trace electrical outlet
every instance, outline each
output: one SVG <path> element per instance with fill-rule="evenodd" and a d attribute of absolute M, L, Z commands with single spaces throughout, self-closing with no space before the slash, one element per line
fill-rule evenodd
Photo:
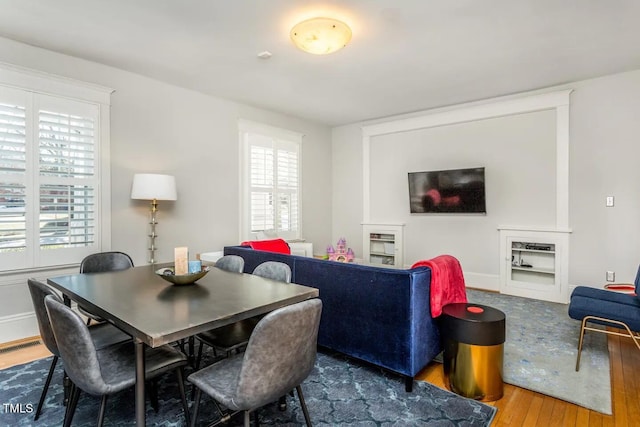
<path fill-rule="evenodd" d="M 607 196 L 606 199 L 606 207 L 613 207 L 614 205 L 614 196 Z"/>
<path fill-rule="evenodd" d="M 614 282 L 615 280 L 615 272 L 613 271 L 607 271 L 606 274 L 606 281 L 610 282 Z"/>

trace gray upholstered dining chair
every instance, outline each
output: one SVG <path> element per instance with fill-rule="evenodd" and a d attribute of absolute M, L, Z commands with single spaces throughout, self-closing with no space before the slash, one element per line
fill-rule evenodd
<path fill-rule="evenodd" d="M 80 268 L 80 273 L 96 273 L 114 271 L 119 271 L 134 267 L 131 257 L 125 253 L 116 251 L 105 252 L 95 253 L 87 256 L 81 261 Z M 102 323 L 103 319 L 87 310 L 87 309 L 79 305 L 78 307 L 78 311 L 87 317 L 87 324 L 90 324 L 91 319 Z"/>
<path fill-rule="evenodd" d="M 283 282 L 290 283 L 292 273 L 290 267 L 286 264 L 281 262 L 271 261 L 267 261 L 258 265 L 254 270 L 252 274 L 259 276 L 276 280 Z"/>
<path fill-rule="evenodd" d="M 317 337 L 322 308 L 322 301 L 316 298 L 280 308 L 268 314 L 260 320 L 253 332 L 244 353 L 236 354 L 218 363 L 209 366 L 190 375 L 187 379 L 197 387 L 192 423 L 194 427 L 196 420 L 203 391 L 228 409 L 235 412 L 231 414 L 221 414 L 223 420 L 240 412 L 244 412 L 244 426 L 248 427 L 250 422 L 250 412 L 275 401 L 281 396 L 296 388 L 307 426 L 312 426 L 300 384 L 307 378 L 314 366 L 317 350 Z"/>
<path fill-rule="evenodd" d="M 203 343 L 213 348 L 216 356 L 218 351 L 225 354 L 227 358 L 232 352 L 246 346 L 253 330 L 262 316 L 258 316 L 240 321 L 218 328 L 195 335 L 199 342 L 198 354 L 196 358 L 195 369 L 199 369 L 202 356 Z M 291 277 L 291 269 L 287 264 L 280 262 L 268 261 L 262 263 L 255 268 L 252 274 L 263 277 L 288 283 L 290 283 Z M 244 260 L 240 257 L 235 256 L 241 259 L 244 264 Z M 226 255 L 230 257 L 234 255 Z"/>
<path fill-rule="evenodd" d="M 218 259 L 215 264 L 215 267 L 226 271 L 238 273 L 242 273 L 244 269 L 244 260 L 242 257 L 235 255 L 225 255 Z M 194 360 L 194 338 L 193 336 L 189 338 L 189 356 L 190 360 Z M 202 343 L 200 340 L 199 354 L 195 363 L 196 369 L 198 368 L 201 359 L 202 347 Z M 184 347 L 184 340 L 182 340 L 180 344 L 183 349 Z M 229 333 L 233 333 L 230 330 Z"/>
<path fill-rule="evenodd" d="M 232 272 L 242 273 L 244 268 L 244 260 L 242 257 L 235 255 L 225 255 L 220 258 L 216 261 L 215 266 L 217 268 Z"/>
<path fill-rule="evenodd" d="M 135 349 L 132 341 L 106 347 L 98 350 L 94 344 L 88 327 L 77 313 L 51 296 L 46 296 L 45 303 L 57 345 L 67 373 L 72 382 L 72 391 L 65 415 L 64 427 L 70 427 L 81 391 L 103 397 L 98 417 L 98 427 L 103 425 L 107 396 L 133 386 L 136 380 L 135 363 Z M 169 345 L 146 349 L 145 377 L 150 380 L 171 370 L 175 371 L 187 424 L 189 423 L 189 416 L 183 381 L 183 368 L 187 363 L 186 355 Z"/>
<path fill-rule="evenodd" d="M 34 420 L 38 420 L 56 366 L 60 355 L 53 332 L 48 314 L 45 305 L 45 297 L 50 296 L 60 302 L 60 298 L 51 287 L 35 279 L 28 279 L 28 286 L 35 312 L 39 330 L 42 341 L 45 346 L 53 355 L 52 362 L 35 413 Z M 106 323 L 101 323 L 88 328 L 90 334 L 96 348 L 100 349 L 113 344 L 130 341 L 131 337 L 110 324 Z"/>

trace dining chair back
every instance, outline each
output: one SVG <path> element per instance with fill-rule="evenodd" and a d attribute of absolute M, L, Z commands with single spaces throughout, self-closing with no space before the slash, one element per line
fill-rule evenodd
<path fill-rule="evenodd" d="M 49 296 L 59 302 L 63 302 L 58 295 L 51 287 L 35 279 L 30 278 L 27 282 L 37 320 L 40 336 L 45 347 L 53 354 L 53 358 L 50 367 L 35 413 L 34 420 L 38 420 L 56 366 L 60 355 L 47 310 L 45 304 L 45 298 Z M 100 348 L 116 343 L 128 341 L 130 337 L 112 325 L 105 323 L 89 327 L 89 331 L 95 344 Z"/>
<path fill-rule="evenodd" d="M 244 260 L 242 257 L 235 255 L 226 255 L 216 260 L 215 267 L 228 271 L 233 272 L 242 273 L 244 268 Z"/>
<path fill-rule="evenodd" d="M 102 252 L 89 255 L 82 260 L 80 266 L 80 273 L 95 273 L 113 271 L 119 271 L 134 267 L 134 264 L 130 256 L 125 253 L 116 251 L 111 251 L 107 252 Z"/>
<path fill-rule="evenodd" d="M 276 280 L 283 282 L 290 283 L 292 274 L 290 267 L 286 264 L 282 262 L 272 261 L 267 261 L 258 265 L 254 270 L 252 274 L 259 276 Z"/>
<path fill-rule="evenodd" d="M 218 357 L 218 351 L 228 357 L 234 351 L 238 351 L 242 349 L 246 346 L 254 328 L 262 317 L 260 316 L 246 319 L 212 330 L 195 335 L 199 342 L 198 352 L 195 364 L 195 369 L 199 368 L 202 358 L 203 345 L 205 344 L 213 348 L 214 352 L 214 356 Z M 287 264 L 280 262 L 268 261 L 262 263 L 255 268 L 252 274 L 258 276 L 289 283 L 291 279 L 291 269 Z M 242 266 L 244 265 L 244 258 L 233 255 L 228 255 L 222 258 L 232 257 L 229 262 L 242 262 Z M 237 257 L 240 261 L 235 260 Z M 241 272 L 243 267 L 240 267 Z"/>
<path fill-rule="evenodd" d="M 52 288 L 37 280 L 30 278 L 27 281 L 35 313 L 41 339 L 46 348 L 56 357 L 60 356 L 44 301 L 47 296 L 50 296 L 60 302 L 62 302 L 61 298 L 54 292 Z"/>
<path fill-rule="evenodd" d="M 78 314 L 52 296 L 47 296 L 44 300 L 60 355 L 64 362 L 66 372 L 73 383 L 72 392 L 65 415 L 64 426 L 70 427 L 81 390 L 89 394 L 103 396 L 98 419 L 98 425 L 101 426 L 104 420 L 107 396 L 133 386 L 136 380 L 135 369 L 135 350 L 132 342 L 121 343 L 97 349 L 88 327 Z M 174 370 L 178 378 L 178 382 L 187 424 L 189 419 L 183 380 L 182 369 L 187 363 L 186 355 L 168 345 L 147 349 L 146 354 L 145 373 L 146 379 L 151 379 L 170 370 Z"/>
<path fill-rule="evenodd" d="M 125 253 L 117 251 L 110 251 L 106 252 L 101 252 L 88 255 L 81 261 L 80 268 L 80 273 L 97 273 L 113 271 L 119 271 L 134 267 L 134 264 L 130 256 Z M 80 313 L 87 317 L 87 325 L 91 324 L 91 320 L 95 320 L 97 322 L 103 322 L 104 320 L 99 316 L 92 313 L 87 309 L 80 305 L 77 308 Z"/>
<path fill-rule="evenodd" d="M 311 425 L 310 419 L 300 385 L 312 371 L 317 353 L 317 338 L 322 306 L 321 300 L 316 298 L 287 306 L 276 310 L 266 315 L 256 326 L 244 353 L 235 355 L 221 363 L 211 365 L 190 375 L 187 379 L 197 387 L 193 418 L 194 424 L 197 417 L 202 393 L 204 392 L 229 409 L 238 412 L 243 411 L 245 426 L 249 426 L 250 412 L 276 400 L 294 388 L 297 390 L 307 426 Z M 220 414 L 224 416 L 234 414 Z"/>

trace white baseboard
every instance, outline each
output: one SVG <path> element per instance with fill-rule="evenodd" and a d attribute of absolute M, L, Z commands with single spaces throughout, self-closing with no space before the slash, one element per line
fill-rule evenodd
<path fill-rule="evenodd" d="M 34 312 L 29 312 L 0 317 L 0 343 L 4 343 L 39 335 L 39 331 L 36 317 Z"/>
<path fill-rule="evenodd" d="M 465 283 L 467 287 L 472 288 L 483 290 L 499 292 L 500 290 L 500 279 L 499 275 L 486 274 L 482 273 L 465 272 L 464 275 L 465 279 Z"/>

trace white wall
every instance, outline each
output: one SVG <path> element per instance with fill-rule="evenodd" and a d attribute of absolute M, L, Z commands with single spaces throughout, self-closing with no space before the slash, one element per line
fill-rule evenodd
<path fill-rule="evenodd" d="M 537 133 L 548 131 L 532 127 L 531 121 L 513 122 L 511 118 L 505 118 L 509 132 L 521 126 L 522 134 L 516 138 L 524 143 L 510 146 L 488 145 L 486 153 L 479 151 L 474 135 L 490 136 L 505 141 L 510 133 L 501 133 L 501 125 L 476 130 L 473 126 L 484 126 L 481 122 L 430 129 L 407 136 L 400 134 L 371 138 L 371 160 L 390 165 L 388 169 L 401 177 L 387 177 L 384 182 L 371 172 L 371 219 L 408 223 L 405 231 L 406 265 L 424 248 L 425 257 L 447 252 L 460 257 L 473 273 L 497 275 L 499 245 L 497 229 L 492 237 L 485 220 L 491 220 L 492 212 L 503 212 L 503 217 L 494 222 L 516 225 L 547 225 L 555 209 L 554 200 L 548 201 L 543 193 L 536 193 L 536 200 L 549 204 L 549 211 L 539 210 L 508 184 L 518 182 L 518 168 L 527 172 L 527 192 L 536 191 L 538 181 L 549 188 L 547 177 L 535 177 L 535 167 L 547 168 L 555 163 L 555 153 L 534 144 Z M 572 87 L 570 127 L 570 226 L 573 230 L 570 239 L 569 284 L 601 287 L 604 282 L 606 269 L 616 271 L 616 282 L 631 282 L 640 261 L 640 246 L 637 242 L 640 230 L 640 172 L 635 166 L 640 150 L 636 141 L 640 131 L 640 124 L 636 118 L 640 105 L 640 70 L 571 84 L 539 92 Z M 409 215 L 406 184 L 406 172 L 421 169 L 417 163 L 425 164 L 424 170 L 457 167 L 452 157 L 459 150 L 459 166 L 481 166 L 484 161 L 494 165 L 487 170 L 487 217 L 431 217 L 416 218 Z M 333 169 L 334 191 L 333 236 L 350 235 L 356 255 L 361 254 L 362 190 L 362 126 L 429 113 L 428 111 L 344 126 L 333 129 L 333 156 L 340 159 L 340 166 Z M 617 199 L 615 208 L 605 208 L 605 195 L 614 195 Z M 346 181 L 355 174 L 357 179 L 347 189 L 337 183 Z M 351 201 L 349 214 L 345 215 L 341 204 Z M 466 233 L 475 242 L 472 248 L 462 236 Z M 403 141 L 414 145 L 411 152 L 404 151 Z M 430 150 L 419 150 L 424 142 L 428 142 Z M 501 173 L 500 179 L 496 180 L 492 173 Z M 388 179 L 398 179 L 391 187 Z M 384 147 L 375 147 L 380 141 Z"/>
<path fill-rule="evenodd" d="M 606 270 L 616 271 L 616 282 L 633 282 L 640 260 L 640 168 L 637 163 L 640 158 L 640 70 L 575 83 L 571 106 L 570 189 L 570 216 L 572 229 L 570 255 L 570 283 L 603 286 Z M 615 196 L 615 207 L 605 207 L 605 199 L 607 195 Z"/>
<path fill-rule="evenodd" d="M 551 227 L 555 226 L 555 111 L 548 110 L 530 113 L 372 137 L 370 144 L 370 180 L 371 186 L 370 209 L 372 223 L 400 222 L 404 224 L 405 241 L 404 264 L 410 265 L 419 260 L 432 258 L 443 253 L 454 253 L 467 271 L 498 276 L 499 272 L 497 234 L 497 226 L 503 224 L 525 224 L 530 226 Z M 485 167 L 486 214 L 410 214 L 407 172 L 470 168 Z"/>
<path fill-rule="evenodd" d="M 149 202 L 130 200 L 132 175 L 137 172 L 156 172 L 176 175 L 179 199 L 175 202 L 160 202 L 158 218 L 157 261 L 172 260 L 174 246 L 188 246 L 191 254 L 221 249 L 224 245 L 237 244 L 239 237 L 239 150 L 237 119 L 242 118 L 303 133 L 302 164 L 302 181 L 303 235 L 318 247 L 322 247 L 331 233 L 331 154 L 331 130 L 326 126 L 183 89 L 128 72 L 0 38 L 0 61 L 113 88 L 111 111 L 112 249 L 125 251 L 131 255 L 136 265 L 144 264 L 148 261 Z M 31 308 L 26 282 L 11 285 L 0 282 L 0 298 L 5 308 L 0 313 L 0 343 L 9 339 L 3 339 L 3 320 Z"/>

